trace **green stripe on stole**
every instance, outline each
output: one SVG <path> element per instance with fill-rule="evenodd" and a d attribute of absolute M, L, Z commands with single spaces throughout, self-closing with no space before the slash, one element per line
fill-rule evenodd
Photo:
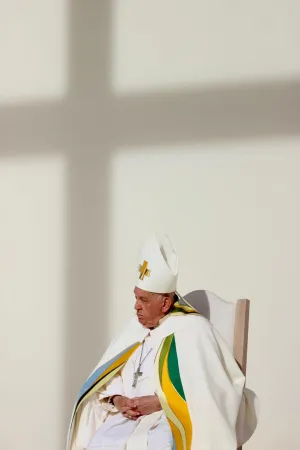
<path fill-rule="evenodd" d="M 170 346 L 170 348 L 168 356 L 168 362 L 169 376 L 172 383 L 174 387 L 180 396 L 185 400 L 187 400 L 186 399 L 181 379 L 179 369 L 177 353 L 175 336 L 173 335 Z"/>
<path fill-rule="evenodd" d="M 190 450 L 192 439 L 192 424 L 181 379 L 178 360 L 175 335 L 171 334 L 165 338 L 159 351 L 157 368 L 159 373 L 160 387 L 158 393 L 162 406 L 172 431 L 176 450 Z"/>

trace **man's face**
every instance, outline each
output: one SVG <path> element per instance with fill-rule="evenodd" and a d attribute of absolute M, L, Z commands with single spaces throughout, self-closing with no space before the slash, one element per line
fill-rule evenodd
<path fill-rule="evenodd" d="M 135 307 L 136 312 L 139 322 L 143 325 L 148 328 L 152 328 L 156 326 L 161 318 L 168 312 L 172 304 L 172 302 L 169 296 L 162 294 L 151 293 L 143 290 L 135 286 L 134 292 L 136 300 Z"/>

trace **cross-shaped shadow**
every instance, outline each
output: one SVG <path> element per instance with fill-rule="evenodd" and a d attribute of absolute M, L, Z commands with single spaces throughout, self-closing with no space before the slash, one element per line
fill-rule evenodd
<path fill-rule="evenodd" d="M 276 135 L 300 135 L 300 81 L 293 81 L 221 86 L 209 89 L 180 92 L 117 96 L 112 93 L 110 82 L 112 37 L 111 26 L 111 3 L 107 0 L 72 0 L 70 8 L 69 92 L 62 101 L 0 107 L 0 121 L 1 157 L 48 153 L 50 149 L 63 150 L 69 164 L 68 181 L 68 273 L 66 314 L 65 371 L 65 396 L 62 406 L 65 412 L 65 421 L 62 432 L 62 443 L 74 398 L 80 384 L 98 359 L 106 344 L 107 302 L 107 270 L 109 223 L 109 183 L 108 164 L 113 148 L 126 146 L 153 145 L 164 143 L 195 142 L 206 140 L 247 139 Z"/>

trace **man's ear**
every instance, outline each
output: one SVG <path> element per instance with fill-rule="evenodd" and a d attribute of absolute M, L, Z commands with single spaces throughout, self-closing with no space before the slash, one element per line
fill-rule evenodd
<path fill-rule="evenodd" d="M 165 296 L 164 295 L 163 300 L 162 312 L 165 313 L 169 311 L 172 305 L 172 302 L 169 296 Z"/>

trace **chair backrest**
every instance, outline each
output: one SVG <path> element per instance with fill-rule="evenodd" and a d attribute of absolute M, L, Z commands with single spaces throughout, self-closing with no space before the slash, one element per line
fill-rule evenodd
<path fill-rule="evenodd" d="M 235 303 L 225 301 L 212 292 L 205 290 L 196 290 L 184 296 L 184 297 L 196 310 L 210 321 L 224 339 L 231 350 L 236 360 L 244 373 L 246 373 L 247 355 L 248 329 L 249 323 L 249 308 L 250 304 L 249 300 L 239 300 Z"/>

